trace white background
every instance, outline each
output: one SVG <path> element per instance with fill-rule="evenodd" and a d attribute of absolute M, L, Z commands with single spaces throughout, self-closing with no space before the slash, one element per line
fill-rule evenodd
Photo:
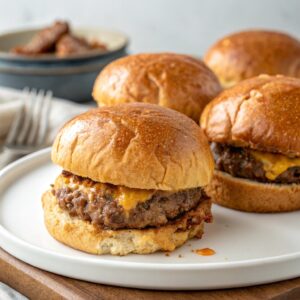
<path fill-rule="evenodd" d="M 233 31 L 248 28 L 271 28 L 283 30 L 300 37 L 300 0 L 294 0 L 157 0 L 86 0 L 82 1 L 72 0 L 53 0 L 49 1 L 37 0 L 0 0 L 0 31 L 36 24 L 46 24 L 56 18 L 69 19 L 74 25 L 89 25 L 100 26 L 120 30 L 128 34 L 131 38 L 131 45 L 130 50 L 134 52 L 149 51 L 161 51 L 166 50 L 201 55 L 218 38 Z"/>

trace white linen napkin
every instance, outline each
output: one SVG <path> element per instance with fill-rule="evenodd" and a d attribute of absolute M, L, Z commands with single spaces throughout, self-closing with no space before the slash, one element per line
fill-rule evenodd
<path fill-rule="evenodd" d="M 18 292 L 6 285 L 0 282 L 0 299 L 3 300 L 28 300 L 28 298 L 22 295 Z"/>
<path fill-rule="evenodd" d="M 63 125 L 67 121 L 76 115 L 88 110 L 94 106 L 93 104 L 76 104 L 70 101 L 65 100 L 61 99 L 53 98 L 51 105 L 51 110 L 49 118 L 49 125 L 47 137 L 47 145 L 51 145 L 58 131 Z M 14 118 L 15 114 L 21 106 L 21 100 L 23 96 L 22 91 L 8 88 L 0 87 L 0 142 L 4 140 L 7 133 Z"/>

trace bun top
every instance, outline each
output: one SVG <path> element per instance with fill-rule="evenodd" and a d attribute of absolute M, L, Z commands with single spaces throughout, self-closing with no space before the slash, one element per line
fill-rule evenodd
<path fill-rule="evenodd" d="M 186 55 L 182 55 L 169 53 L 157 53 L 155 54 L 141 54 L 128 56 L 117 60 L 106 66 L 96 79 L 93 90 L 93 96 L 99 105 L 114 105 L 119 103 L 138 102 L 143 102 L 156 104 L 176 110 L 185 114 L 198 122 L 201 113 L 207 103 L 222 90 L 217 78 L 209 68 L 201 61 Z"/>
<path fill-rule="evenodd" d="M 207 139 L 198 125 L 192 120 L 178 112 L 155 105 L 140 103 L 133 103 L 129 104 L 122 104 L 110 107 L 103 107 L 89 111 L 76 117 L 63 126 L 58 134 L 52 148 L 52 161 L 66 170 L 80 176 L 89 178 L 95 181 L 134 188 L 145 189 L 178 190 L 208 185 L 211 178 L 214 166 Z"/>
<path fill-rule="evenodd" d="M 251 148 L 263 151 L 279 153 L 292 156 L 300 156 L 300 79 L 290 77 L 261 75 L 252 79 L 246 80 L 223 92 L 206 107 L 201 118 L 201 126 L 208 137 L 210 141 Z"/>
<path fill-rule="evenodd" d="M 209 49 L 204 58 L 206 63 L 215 73 L 224 87 L 229 87 L 243 80 L 262 74 L 276 75 L 279 74 L 300 78 L 300 41 L 286 34 L 277 32 L 267 31 L 257 31 L 253 30 L 236 33 L 225 37 L 219 41 Z"/>

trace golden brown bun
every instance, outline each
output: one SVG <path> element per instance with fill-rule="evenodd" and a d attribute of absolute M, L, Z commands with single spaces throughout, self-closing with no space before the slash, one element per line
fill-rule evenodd
<path fill-rule="evenodd" d="M 236 33 L 225 37 L 219 41 L 209 49 L 204 58 L 205 62 L 215 73 L 224 87 L 229 87 L 245 79 L 253 77 L 262 74 L 274 75 L 279 74 L 295 77 L 300 77 L 300 41 L 284 33 L 268 31 L 257 31 L 253 30 Z"/>
<path fill-rule="evenodd" d="M 216 171 L 210 184 L 206 189 L 213 202 L 226 207 L 239 210 L 251 212 L 258 212 L 262 213 L 267 212 L 278 212 L 291 211 L 300 209 L 300 185 L 292 184 L 288 185 L 270 184 L 261 183 L 245 179 L 237 178 L 223 172 Z"/>
<path fill-rule="evenodd" d="M 89 178 L 95 181 L 117 185 L 121 185 L 131 188 L 168 190 L 172 191 L 208 185 L 212 176 L 214 164 L 207 140 L 199 126 L 192 120 L 184 115 L 173 110 L 150 104 L 140 103 L 131 103 L 95 109 L 80 115 L 68 122 L 59 132 L 53 145 L 52 152 L 52 161 L 66 170 L 80 176 Z"/>
<path fill-rule="evenodd" d="M 93 89 L 93 96 L 99 105 L 114 105 L 119 103 L 140 102 L 144 102 L 156 104 L 173 109 L 185 114 L 198 122 L 201 113 L 206 104 L 220 92 L 221 88 L 217 78 L 209 68 L 201 61 L 185 55 L 174 54 L 170 53 L 158 53 L 156 54 L 141 54 L 128 56 L 117 60 L 105 67 L 96 80 Z"/>
<path fill-rule="evenodd" d="M 56 199 L 49 190 L 42 197 L 45 224 L 49 232 L 54 238 L 63 243 L 76 249 L 90 253 L 97 254 L 102 254 L 125 255 L 130 253 L 145 254 L 161 250 L 166 251 L 171 251 L 193 237 L 201 237 L 203 233 L 203 223 L 189 227 L 187 223 L 188 213 L 183 216 L 178 222 L 155 229 L 134 230 L 130 229 L 126 230 L 102 230 L 88 222 L 77 218 L 71 217 L 58 206 Z M 205 200 L 197 207 L 197 214 L 203 217 L 210 212 L 210 200 Z"/>
<path fill-rule="evenodd" d="M 281 76 L 272 76 L 262 75 L 252 79 L 246 80 L 227 90 L 226 90 L 213 100 L 205 109 L 201 118 L 201 126 L 210 141 L 251 148 L 268 152 L 276 152 L 293 156 L 300 156 L 300 79 Z"/>

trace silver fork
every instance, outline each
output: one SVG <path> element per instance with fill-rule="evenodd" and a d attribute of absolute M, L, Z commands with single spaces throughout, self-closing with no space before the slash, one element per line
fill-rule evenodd
<path fill-rule="evenodd" d="M 42 90 L 30 89 L 26 88 L 23 92 L 24 93 L 23 102 L 13 121 L 3 146 L 3 151 L 0 155 L 0 169 L 9 163 L 20 157 L 42 148 L 45 146 L 46 136 L 49 123 L 49 117 L 52 95 L 51 91 L 46 92 Z"/>

